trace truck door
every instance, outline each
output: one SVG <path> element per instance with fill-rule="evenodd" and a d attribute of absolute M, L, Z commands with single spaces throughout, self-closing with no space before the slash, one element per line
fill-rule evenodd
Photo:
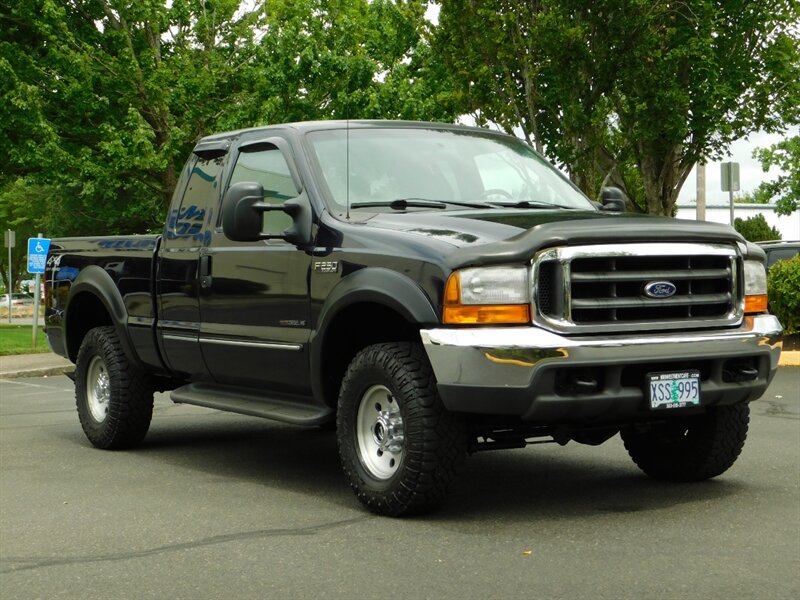
<path fill-rule="evenodd" d="M 259 388 L 265 391 L 289 394 L 310 394 L 308 349 L 310 302 L 309 298 L 310 248 L 301 248 L 282 240 L 265 240 L 254 242 L 234 242 L 225 237 L 218 217 L 211 243 L 203 257 L 209 275 L 204 281 L 200 296 L 201 327 L 200 342 L 209 371 L 218 383 Z M 273 137 L 269 140 L 240 145 L 228 186 L 241 182 L 257 182 L 263 185 L 265 202 L 280 204 L 300 194 L 297 171 L 289 167 L 291 159 L 287 140 Z M 291 226 L 291 217 L 279 211 L 271 211 L 264 215 L 264 232 L 279 233 Z"/>
<path fill-rule="evenodd" d="M 198 273 L 201 249 L 208 244 L 216 217 L 215 211 L 219 203 L 222 176 L 226 147 L 197 149 L 184 168 L 171 205 L 160 250 L 157 276 L 158 336 L 165 361 L 174 372 L 193 380 L 209 378 L 199 344 L 200 320 Z"/>

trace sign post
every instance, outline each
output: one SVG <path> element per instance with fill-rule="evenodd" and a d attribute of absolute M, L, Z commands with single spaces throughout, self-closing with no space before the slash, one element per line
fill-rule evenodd
<path fill-rule="evenodd" d="M 41 276 L 45 271 L 47 256 L 51 240 L 43 238 L 40 232 L 37 238 L 28 238 L 28 272 L 35 275 L 34 307 L 32 335 L 32 343 L 35 349 L 37 342 L 39 306 L 39 302 L 41 291 Z"/>
<path fill-rule="evenodd" d="M 721 190 L 729 192 L 730 212 L 730 225 L 734 227 L 734 192 L 740 190 L 739 171 L 739 163 L 733 162 L 723 162 L 721 165 Z"/>
<path fill-rule="evenodd" d="M 12 291 L 12 248 L 15 247 L 15 232 L 9 229 L 5 232 L 4 239 L 5 245 L 8 249 L 8 286 L 7 290 L 8 308 L 8 322 L 11 323 Z"/>

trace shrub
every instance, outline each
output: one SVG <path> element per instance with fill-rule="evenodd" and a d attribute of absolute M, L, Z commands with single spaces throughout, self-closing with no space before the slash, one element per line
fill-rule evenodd
<path fill-rule="evenodd" d="M 772 240 L 781 240 L 781 235 L 779 231 L 768 224 L 762 213 L 746 219 L 734 218 L 734 227 L 747 241 L 754 242 Z"/>
<path fill-rule="evenodd" d="M 770 268 L 768 279 L 768 290 L 770 305 L 770 310 L 780 321 L 784 328 L 784 334 L 791 334 L 800 332 L 800 254 L 790 259 L 779 261 Z"/>

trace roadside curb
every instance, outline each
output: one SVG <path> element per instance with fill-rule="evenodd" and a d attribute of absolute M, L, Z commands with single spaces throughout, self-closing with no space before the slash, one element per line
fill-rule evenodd
<path fill-rule="evenodd" d="M 782 351 L 779 362 L 779 366 L 800 366 L 800 351 Z"/>
<path fill-rule="evenodd" d="M 60 375 L 70 372 L 74 369 L 74 365 L 70 365 L 66 366 L 50 367 L 28 369 L 24 370 L 4 372 L 0 372 L 0 379 L 16 379 L 23 378 L 44 377 Z"/>
<path fill-rule="evenodd" d="M 50 352 L 51 353 L 41 353 L 0 356 L 0 379 L 10 379 L 51 376 L 58 375 L 74 370 L 74 365 L 67 359 Z"/>

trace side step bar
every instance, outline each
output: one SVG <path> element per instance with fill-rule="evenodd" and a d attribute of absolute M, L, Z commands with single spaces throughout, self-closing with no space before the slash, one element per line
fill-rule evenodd
<path fill-rule="evenodd" d="M 321 425 L 331 421 L 334 412 L 331 408 L 304 404 L 285 399 L 268 398 L 248 390 L 233 389 L 228 387 L 203 383 L 191 383 L 171 391 L 171 399 L 174 403 L 195 405 L 235 413 L 266 418 L 293 424 L 310 426 Z"/>

